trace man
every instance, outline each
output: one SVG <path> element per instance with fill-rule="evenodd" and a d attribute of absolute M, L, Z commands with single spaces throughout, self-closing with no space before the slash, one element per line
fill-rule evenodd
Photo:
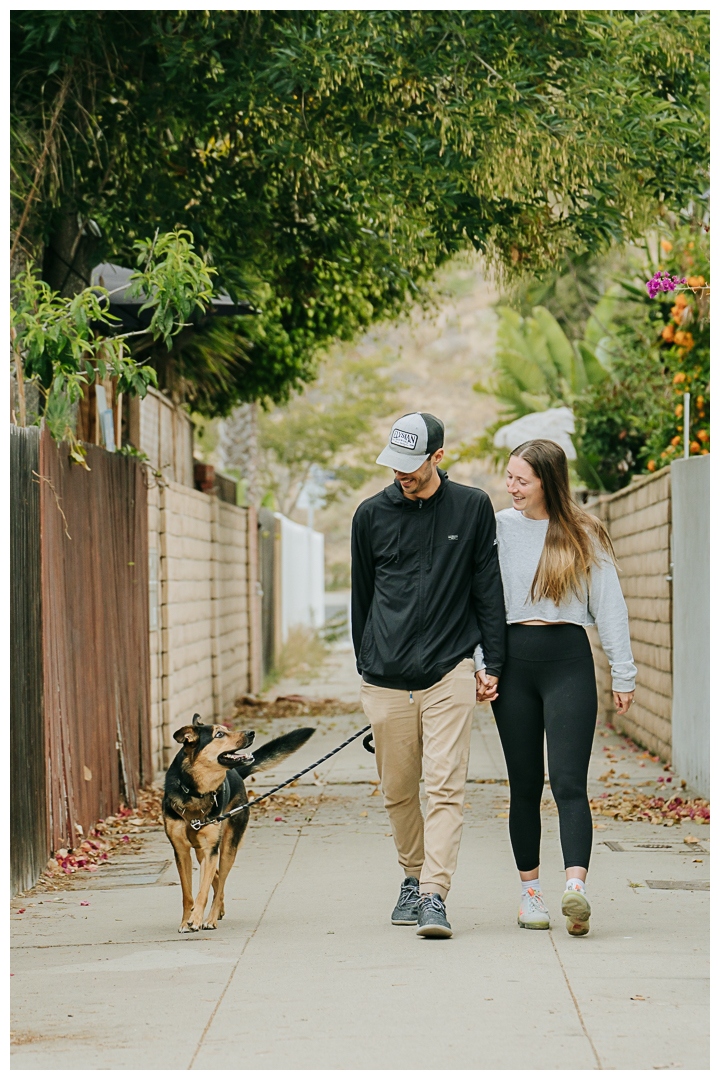
<path fill-rule="evenodd" d="M 475 701 L 494 699 L 504 657 L 505 607 L 497 553 L 494 512 L 486 492 L 453 483 L 437 468 L 443 457 L 444 428 L 442 422 L 427 412 L 403 415 L 392 428 L 388 444 L 376 461 L 394 470 L 395 483 L 361 504 L 352 521 L 352 631 L 358 669 L 362 676 L 361 701 L 372 727 L 381 784 L 404 880 L 391 920 L 395 925 L 417 925 L 418 936 L 452 937 L 445 906 L 461 838 L 472 717 Z M 418 789 L 424 771 L 427 811 L 423 822 Z M 481 644 L 485 667 L 475 674 L 474 651 Z"/>

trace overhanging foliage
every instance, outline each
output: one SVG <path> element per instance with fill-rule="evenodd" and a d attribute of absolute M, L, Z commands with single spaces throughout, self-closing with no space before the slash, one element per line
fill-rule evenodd
<path fill-rule="evenodd" d="M 549 268 L 564 251 L 599 251 L 612 240 L 637 235 L 662 205 L 682 205 L 702 183 L 707 156 L 708 13 L 703 11 L 98 11 L 13 12 L 13 187 L 18 221 L 38 181 L 24 243 L 59 244 L 62 223 L 74 218 L 86 232 L 95 221 L 102 232 L 96 257 L 126 260 L 137 237 L 185 226 L 219 270 L 219 286 L 262 307 L 253 340 L 254 393 L 281 400 L 288 389 L 313 376 L 316 348 L 405 310 L 438 265 L 463 246 L 472 245 L 503 273 Z M 50 143 L 47 123 L 64 87 L 66 97 Z M 36 165 L 47 145 L 46 167 L 36 176 Z M 240 380 L 234 400 L 248 400 Z M 232 393 L 217 408 L 232 407 Z"/>

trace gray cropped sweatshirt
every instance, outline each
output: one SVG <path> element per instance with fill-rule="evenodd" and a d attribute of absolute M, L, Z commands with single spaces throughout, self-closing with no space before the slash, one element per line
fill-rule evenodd
<path fill-rule="evenodd" d="M 589 589 L 581 600 L 573 592 L 559 606 L 546 597 L 532 603 L 528 597 L 544 544 L 549 520 L 526 519 L 521 511 L 510 508 L 496 513 L 498 549 L 508 624 L 539 620 L 547 622 L 566 622 L 584 626 L 597 626 L 601 644 L 611 667 L 613 691 L 629 692 L 634 690 L 637 671 L 633 658 L 630 639 L 627 609 L 614 563 L 604 553 L 598 554 L 598 565 L 592 566 Z M 483 650 L 479 645 L 474 654 L 476 671 L 484 668 Z"/>

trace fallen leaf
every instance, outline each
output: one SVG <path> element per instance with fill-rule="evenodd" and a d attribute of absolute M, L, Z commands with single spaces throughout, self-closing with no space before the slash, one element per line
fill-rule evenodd
<path fill-rule="evenodd" d="M 466 809 L 471 808 L 471 804 L 469 803 L 465 803 L 464 805 L 464 809 Z"/>
<path fill-rule="evenodd" d="M 642 995 L 635 995 L 630 998 L 630 1000 L 637 1001 L 642 1001 L 646 1000 L 644 996 Z"/>
<path fill-rule="evenodd" d="M 629 882 L 629 887 L 634 888 L 645 887 L 643 883 L 639 883 Z"/>
<path fill-rule="evenodd" d="M 364 817 L 368 816 L 368 812 L 366 811 L 361 811 L 359 816 Z"/>
<path fill-rule="evenodd" d="M 689 844 L 695 844 L 699 842 L 698 838 L 690 834 L 684 838 L 684 843 Z"/>

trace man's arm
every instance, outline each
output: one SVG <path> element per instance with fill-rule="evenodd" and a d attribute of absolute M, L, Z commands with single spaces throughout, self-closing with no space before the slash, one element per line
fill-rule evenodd
<path fill-rule="evenodd" d="M 495 518 L 489 498 L 484 498 L 480 506 L 475 549 L 475 567 L 472 582 L 472 595 L 481 639 L 480 643 L 484 658 L 486 675 L 499 677 L 504 663 L 505 653 L 506 619 L 504 596 L 497 549 Z"/>
<path fill-rule="evenodd" d="M 368 616 L 374 593 L 374 582 L 375 572 L 369 532 L 367 525 L 367 514 L 359 507 L 353 518 L 351 544 L 351 614 L 353 643 L 357 663 Z M 362 671 L 358 662 L 358 672 Z"/>

